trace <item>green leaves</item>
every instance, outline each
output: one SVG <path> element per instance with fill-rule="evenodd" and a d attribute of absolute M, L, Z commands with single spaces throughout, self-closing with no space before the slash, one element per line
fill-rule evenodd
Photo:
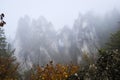
<path fill-rule="evenodd" d="M 78 80 L 78 78 L 81 80 L 119 80 L 120 78 L 120 31 L 116 32 L 114 35 L 113 33 L 105 48 L 100 48 L 102 49 L 98 50 L 98 55 L 99 53 L 97 61 L 95 63 L 91 63 L 92 59 L 91 57 L 86 54 L 83 55 L 82 59 L 84 63 L 85 64 L 87 61 L 87 65 L 84 65 L 82 63 L 81 67 L 82 66 L 79 71 L 78 74 L 77 79 L 76 78 L 75 76 L 70 76 L 69 80 L 74 80 Z"/>

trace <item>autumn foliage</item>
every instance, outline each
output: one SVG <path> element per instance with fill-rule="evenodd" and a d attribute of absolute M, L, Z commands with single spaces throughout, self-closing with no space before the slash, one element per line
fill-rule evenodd
<path fill-rule="evenodd" d="M 3 19 L 4 15 L 3 12 L 0 16 L 0 21 L 1 19 L 0 23 L 0 27 L 3 27 L 6 23 Z"/>
<path fill-rule="evenodd" d="M 0 80 L 18 80 L 18 75 L 19 77 L 18 72 L 18 68 L 19 64 L 16 62 L 16 58 L 13 56 L 14 52 L 15 51 L 11 49 L 10 45 L 7 44 L 6 39 L 4 32 L 4 29 L 0 28 Z M 3 12 L 0 16 L 0 26 L 3 27 L 5 23 L 3 19 L 4 15 Z"/>
<path fill-rule="evenodd" d="M 62 65 L 64 64 L 53 64 L 53 61 L 50 61 L 47 65 L 43 67 L 44 66 L 36 65 L 32 66 L 30 70 L 26 71 L 27 74 L 23 73 L 19 69 L 20 66 L 19 65 L 16 61 L 16 59 L 13 54 L 14 54 L 14 50 L 11 49 L 7 43 L 6 40 L 4 33 L 4 31 L 1 27 L 0 29 L 0 80 L 119 80 L 120 78 L 120 31 L 117 32 L 113 35 L 112 36 L 109 43 L 108 42 L 107 47 L 102 49 L 98 50 L 98 54 L 99 54 L 97 59 L 91 59 L 94 57 L 89 56 L 87 53 L 83 54 L 82 59 L 82 63 L 81 61 L 80 68 L 78 65 L 74 65 L 73 63 Z M 2 14 L 0 15 L 1 19 L 0 26 L 4 26 L 5 23 L 2 23 L 3 21 L 4 14 Z M 24 70 L 23 67 L 22 69 Z"/>
<path fill-rule="evenodd" d="M 36 66 L 35 70 L 33 70 L 33 74 L 31 74 L 31 79 L 29 80 L 64 80 L 68 78 L 70 76 L 74 74 L 78 71 L 79 67 L 79 66 L 71 64 L 69 65 L 63 65 L 59 64 L 53 65 L 52 61 L 44 67 Z"/>
<path fill-rule="evenodd" d="M 18 67 L 18 66 L 19 65 L 14 63 L 15 59 L 11 57 L 0 57 L 0 80 L 17 80 L 18 76 L 17 78 L 18 70 L 17 72 Z"/>

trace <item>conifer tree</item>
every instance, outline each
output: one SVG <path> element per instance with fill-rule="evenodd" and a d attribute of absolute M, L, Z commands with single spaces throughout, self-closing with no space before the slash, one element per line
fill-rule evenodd
<path fill-rule="evenodd" d="M 117 33 L 112 34 L 111 38 L 110 36 L 110 40 L 107 44 L 107 49 L 111 50 L 109 49 L 114 50 L 118 50 L 120 53 L 120 30 L 116 32 Z"/>
<path fill-rule="evenodd" d="M 16 62 L 16 58 L 13 56 L 14 50 L 11 49 L 10 45 L 8 45 L 7 41 L 6 43 L 6 38 L 4 33 L 4 29 L 0 28 L 0 80 L 18 80 L 18 75 L 19 77 L 18 72 L 18 68 L 19 64 Z"/>

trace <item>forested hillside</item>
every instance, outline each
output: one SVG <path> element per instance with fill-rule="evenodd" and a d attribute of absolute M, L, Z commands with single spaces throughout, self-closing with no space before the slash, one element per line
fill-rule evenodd
<path fill-rule="evenodd" d="M 22 18 L 18 21 L 18 25 L 17 32 L 15 38 L 14 43 L 8 43 L 5 36 L 4 29 L 4 25 L 0 27 L 0 80 L 119 80 L 120 78 L 120 45 L 120 13 L 116 10 L 112 11 L 104 16 L 100 17 L 95 15 L 91 13 L 87 13 L 83 15 L 79 15 L 77 19 L 75 20 L 72 29 L 67 26 L 63 27 L 59 31 L 54 29 L 54 27 L 51 22 L 47 21 L 43 16 L 40 17 L 36 20 L 30 18 L 30 17 L 26 16 Z"/>

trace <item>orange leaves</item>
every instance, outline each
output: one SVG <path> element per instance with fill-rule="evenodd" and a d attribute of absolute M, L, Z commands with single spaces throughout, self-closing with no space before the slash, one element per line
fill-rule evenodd
<path fill-rule="evenodd" d="M 68 65 L 63 65 L 59 64 L 53 65 L 53 62 L 51 62 L 44 67 L 37 66 L 36 68 L 37 69 L 33 71 L 35 72 L 31 75 L 31 80 L 63 80 L 67 78 L 71 75 L 76 73 L 78 71 L 79 67 L 75 65 L 72 64 Z"/>
<path fill-rule="evenodd" d="M 0 24 L 1 28 L 2 27 L 7 23 L 5 21 L 1 21 Z"/>
<path fill-rule="evenodd" d="M 16 75 L 18 67 L 19 64 L 12 63 L 14 62 L 14 61 L 12 57 L 0 57 L 0 80 L 15 80 L 16 79 Z"/>
<path fill-rule="evenodd" d="M 0 16 L 0 18 L 1 22 L 0 20 L 0 26 L 3 27 L 5 23 L 6 25 L 6 23 L 3 19 L 4 15 L 3 12 Z"/>

